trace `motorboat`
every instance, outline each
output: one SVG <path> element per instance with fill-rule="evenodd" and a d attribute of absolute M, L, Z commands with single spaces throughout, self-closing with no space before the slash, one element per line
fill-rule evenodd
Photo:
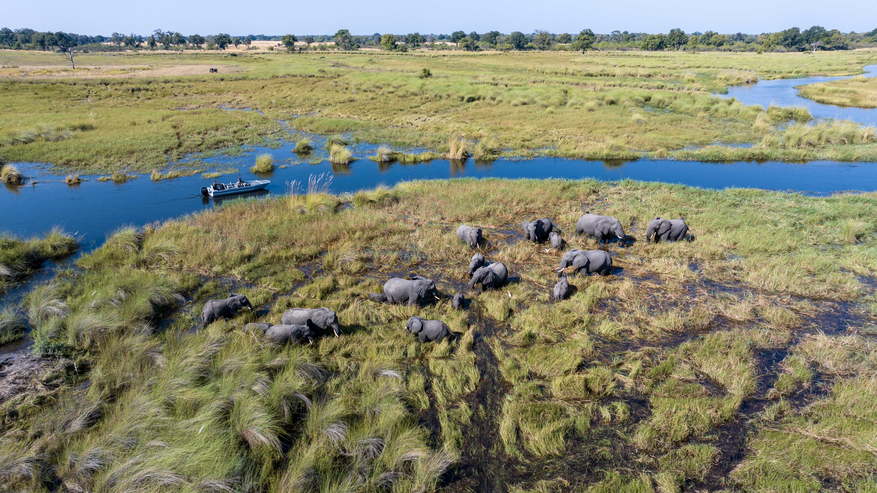
<path fill-rule="evenodd" d="M 262 190 L 266 188 L 270 184 L 270 180 L 251 180 L 253 181 L 238 182 L 223 184 L 216 184 L 215 188 L 212 186 L 202 187 L 201 192 L 203 196 L 218 197 L 251 192 Z"/>

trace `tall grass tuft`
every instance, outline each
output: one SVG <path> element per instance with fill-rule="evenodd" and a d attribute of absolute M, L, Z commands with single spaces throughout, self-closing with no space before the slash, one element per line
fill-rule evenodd
<path fill-rule="evenodd" d="M 393 162 L 397 160 L 397 152 L 389 148 L 384 146 L 380 146 L 377 151 L 375 157 L 371 158 L 373 161 L 385 163 Z"/>
<path fill-rule="evenodd" d="M 829 145 L 836 146 L 858 144 L 871 144 L 877 142 L 877 131 L 871 127 L 864 127 L 849 121 L 833 121 L 820 123 L 813 125 L 807 125 L 800 123 L 787 127 L 782 133 L 782 146 L 786 148 L 802 148 Z"/>
<path fill-rule="evenodd" d="M 67 175 L 65 179 L 65 183 L 69 185 L 77 185 L 81 183 L 82 181 L 81 177 L 79 175 L 71 174 L 72 175 Z"/>
<path fill-rule="evenodd" d="M 473 158 L 478 161 L 492 161 L 498 159 L 500 150 L 498 145 L 492 140 L 480 140 L 475 146 L 473 152 Z"/>
<path fill-rule="evenodd" d="M 349 164 L 355 160 L 352 154 L 346 146 L 340 145 L 332 145 L 329 149 L 329 159 L 331 163 L 336 164 Z"/>
<path fill-rule="evenodd" d="M 452 139 L 449 144 L 449 151 L 446 158 L 453 160 L 463 160 L 468 158 L 471 156 L 467 150 L 467 143 L 462 139 Z"/>
<path fill-rule="evenodd" d="M 255 173 L 268 173 L 273 171 L 275 167 L 274 165 L 273 158 L 270 154 L 263 154 L 257 157 L 256 162 L 254 166 L 249 169 Z"/>
<path fill-rule="evenodd" d="M 8 185 L 21 185 L 24 181 L 24 175 L 14 166 L 10 164 L 0 164 L 0 181 Z"/>
<path fill-rule="evenodd" d="M 311 153 L 314 149 L 312 144 L 310 140 L 305 138 L 298 141 L 294 149 L 294 152 L 301 155 L 305 155 Z"/>
<path fill-rule="evenodd" d="M 0 346 L 10 343 L 23 337 L 26 329 L 26 324 L 24 319 L 12 305 L 0 308 Z"/>

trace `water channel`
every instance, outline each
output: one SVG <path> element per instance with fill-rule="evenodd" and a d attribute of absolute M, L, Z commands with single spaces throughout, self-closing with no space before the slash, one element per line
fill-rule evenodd
<path fill-rule="evenodd" d="M 242 155 L 194 156 L 186 160 L 193 166 L 217 169 L 232 167 L 241 171 L 224 175 L 220 180 L 230 182 L 241 176 L 245 179 L 255 178 L 248 170 L 257 154 L 270 153 L 281 167 L 270 174 L 258 176 L 272 180 L 266 191 L 249 196 L 275 196 L 288 193 L 294 183 L 306 183 L 314 175 L 332 176 L 331 192 L 342 193 L 418 179 L 479 178 L 548 178 L 655 181 L 715 189 L 735 187 L 797 192 L 810 195 L 829 195 L 839 191 L 877 191 L 877 163 L 816 161 L 803 164 L 776 162 L 711 163 L 667 160 L 640 160 L 629 162 L 610 162 L 548 158 L 505 159 L 489 162 L 436 160 L 413 165 L 375 163 L 365 158 L 375 154 L 376 145 L 356 144 L 350 148 L 359 160 L 347 166 L 331 165 L 322 149 L 325 138 L 309 136 L 319 150 L 308 163 L 296 158 L 290 143 L 277 148 L 251 147 Z M 82 251 L 89 251 L 102 244 L 106 236 L 120 227 L 128 225 L 140 226 L 176 218 L 216 206 L 221 200 L 202 198 L 199 188 L 212 182 L 197 175 L 153 182 L 147 174 L 122 184 L 100 182 L 89 176 L 81 185 L 69 186 L 47 166 L 24 163 L 14 163 L 30 179 L 24 187 L 0 187 L 0 232 L 26 237 L 42 234 L 57 225 L 81 239 Z M 877 121 L 877 110 L 822 105 L 798 96 L 797 86 L 841 78 L 812 77 L 758 82 L 752 85 L 732 87 L 726 97 L 734 97 L 746 104 L 804 106 L 816 117 L 849 119 L 865 124 Z M 868 77 L 877 76 L 877 64 L 865 67 Z"/>

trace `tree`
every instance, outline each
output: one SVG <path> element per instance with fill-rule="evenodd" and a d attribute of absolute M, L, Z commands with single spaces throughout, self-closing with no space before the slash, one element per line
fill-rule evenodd
<path fill-rule="evenodd" d="M 653 51 L 657 51 L 665 49 L 667 45 L 667 40 L 665 35 L 661 34 L 655 35 L 647 35 L 643 40 L 641 46 L 643 50 Z"/>
<path fill-rule="evenodd" d="M 315 38 L 312 36 L 306 36 L 301 40 L 304 42 L 309 46 L 315 42 Z"/>
<path fill-rule="evenodd" d="M 351 35 L 347 29 L 341 29 L 335 34 L 334 39 L 336 46 L 340 49 L 348 51 L 354 50 L 358 49 L 359 46 Z"/>
<path fill-rule="evenodd" d="M 223 33 L 221 33 L 214 36 L 214 40 L 213 42 L 219 49 L 225 50 L 230 43 L 231 39 L 230 35 Z"/>
<path fill-rule="evenodd" d="M 157 45 L 157 43 L 154 35 L 150 35 L 147 39 L 147 44 L 150 49 L 154 49 Z"/>
<path fill-rule="evenodd" d="M 522 33 L 518 31 L 515 31 L 510 34 L 509 39 L 509 44 L 516 50 L 521 50 L 525 49 L 527 42 L 526 36 Z"/>
<path fill-rule="evenodd" d="M 471 41 L 476 42 L 481 41 L 481 37 L 477 32 L 473 31 L 468 35 L 468 36 Z"/>
<path fill-rule="evenodd" d="M 671 29 L 667 37 L 667 43 L 671 46 L 678 50 L 684 45 L 689 42 L 689 38 L 683 30 L 678 28 L 674 29 Z"/>
<path fill-rule="evenodd" d="M 248 36 L 244 38 L 243 37 L 242 42 L 243 44 L 248 47 L 251 45 L 252 41 L 253 40 L 251 36 Z M 310 39 L 313 40 L 313 38 Z"/>
<path fill-rule="evenodd" d="M 546 31 L 542 30 L 537 30 L 533 39 L 533 43 L 537 49 L 541 50 L 545 50 L 549 49 L 553 41 L 550 33 Z"/>
<path fill-rule="evenodd" d="M 111 43 L 117 46 L 121 46 L 123 42 L 124 38 L 120 33 L 116 32 L 113 32 L 111 36 Z"/>
<path fill-rule="evenodd" d="M 64 58 L 71 62 L 72 69 L 76 70 L 74 60 L 75 52 L 73 48 L 76 42 L 63 32 L 57 32 L 53 37 L 53 41 L 59 48 L 60 52 Z"/>
<path fill-rule="evenodd" d="M 712 41 L 713 36 L 715 36 L 718 34 L 716 32 L 708 30 L 700 35 L 699 38 L 699 43 L 702 45 L 710 45 Z"/>
<path fill-rule="evenodd" d="M 241 39 L 238 37 L 232 37 L 231 40 L 231 42 L 234 46 L 236 49 L 241 43 Z"/>
<path fill-rule="evenodd" d="M 587 50 L 591 50 L 596 39 L 595 35 L 591 29 L 585 29 L 578 34 L 572 46 L 573 49 L 577 51 L 581 50 L 583 54 Z"/>
<path fill-rule="evenodd" d="M 466 35 L 463 31 L 456 31 L 451 34 L 450 41 L 456 44 L 462 39 L 467 36 Z"/>
<path fill-rule="evenodd" d="M 563 34 L 558 35 L 556 39 L 556 42 L 560 44 L 570 44 L 572 41 L 572 37 L 570 34 L 566 33 L 561 33 Z"/>
<path fill-rule="evenodd" d="M 474 41 L 468 37 L 465 37 L 459 40 L 458 45 L 460 47 L 466 51 L 478 51 L 478 45 L 476 41 Z"/>
<path fill-rule="evenodd" d="M 491 31 L 486 33 L 481 37 L 481 41 L 493 46 L 497 46 L 498 39 L 501 34 L 497 31 Z"/>
<path fill-rule="evenodd" d="M 199 48 L 205 43 L 205 38 L 197 34 L 194 34 L 188 37 L 190 38 L 188 39 L 189 43 Z"/>
<path fill-rule="evenodd" d="M 416 48 L 423 44 L 426 41 L 424 36 L 420 34 L 415 32 L 407 35 L 405 39 L 405 43 L 413 48 Z"/>
<path fill-rule="evenodd" d="M 694 50 L 696 49 L 699 42 L 699 36 L 697 35 L 691 35 L 688 40 L 688 45 L 689 49 Z"/>
<path fill-rule="evenodd" d="M 281 37 L 281 43 L 286 47 L 287 51 L 294 51 L 297 40 L 296 36 L 291 34 L 288 34 Z"/>
<path fill-rule="evenodd" d="M 396 40 L 394 34 L 384 34 L 381 39 L 380 45 L 383 49 L 388 51 L 392 51 L 396 49 Z"/>

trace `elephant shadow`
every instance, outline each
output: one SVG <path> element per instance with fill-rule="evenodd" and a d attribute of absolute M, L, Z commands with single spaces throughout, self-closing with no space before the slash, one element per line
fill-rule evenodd
<path fill-rule="evenodd" d="M 341 325 L 341 337 L 345 337 L 356 334 L 362 332 L 367 332 L 369 329 L 362 325 Z M 328 335 L 324 335 L 321 337 L 333 337 L 330 330 Z"/>
<path fill-rule="evenodd" d="M 619 276 L 617 275 L 622 275 L 624 271 L 624 268 L 617 266 L 612 266 L 610 269 L 610 275 L 614 275 Z"/>

